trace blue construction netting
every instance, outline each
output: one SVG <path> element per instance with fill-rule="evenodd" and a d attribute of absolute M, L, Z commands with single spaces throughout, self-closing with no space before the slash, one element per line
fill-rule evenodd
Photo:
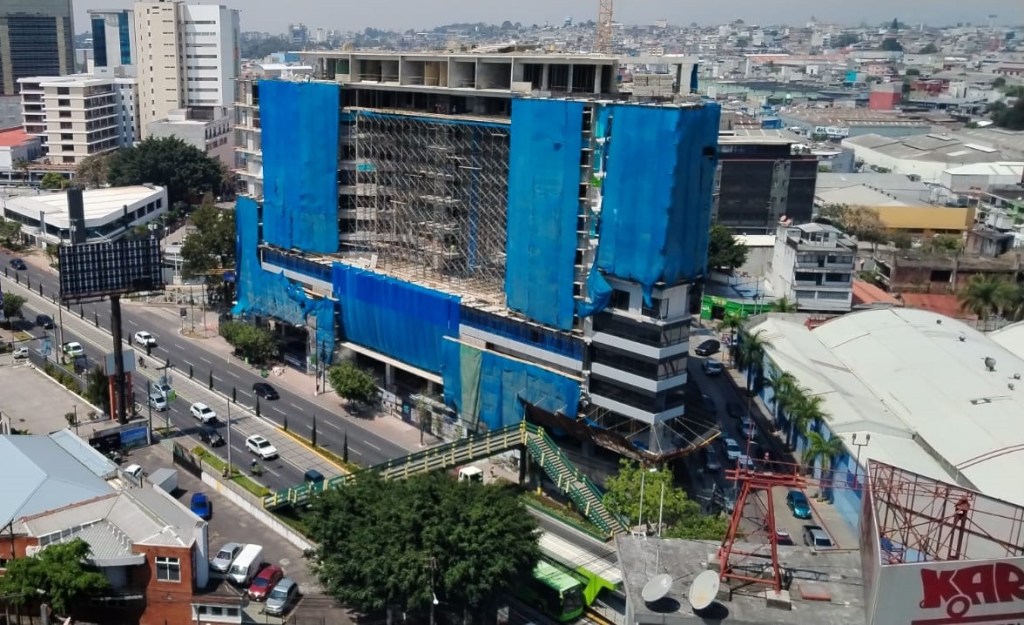
<path fill-rule="evenodd" d="M 456 409 L 464 422 L 484 426 L 491 430 L 522 422 L 525 415 L 525 405 L 529 404 L 550 413 L 556 413 L 572 418 L 576 417 L 581 393 L 579 381 L 543 368 L 510 358 L 494 352 L 482 350 L 448 339 L 443 343 L 444 359 L 443 379 L 445 403 Z"/>
<path fill-rule="evenodd" d="M 338 215 L 339 85 L 324 83 L 304 83 L 274 80 L 261 80 L 259 84 L 264 183 L 263 236 L 266 242 L 285 249 L 299 249 L 307 252 L 328 253 L 337 252 L 339 243 Z"/>
<path fill-rule="evenodd" d="M 588 279 L 590 306 L 580 305 L 580 314 L 599 310 L 597 299 L 611 291 L 598 272 L 639 283 L 643 288 L 645 300 L 650 304 L 651 289 L 658 281 L 670 284 L 702 277 L 706 268 L 713 186 L 717 161 L 717 143 L 720 109 L 715 103 L 696 107 L 679 108 L 615 105 L 611 107 L 611 123 L 602 193 L 597 260 Z"/>
<path fill-rule="evenodd" d="M 316 342 L 321 345 L 329 358 L 334 349 L 335 333 L 335 303 L 331 299 L 310 297 L 299 283 L 289 279 L 283 273 L 268 271 L 262 268 L 259 259 L 258 241 L 259 205 L 253 198 L 241 197 L 236 202 L 236 264 L 237 268 L 236 287 L 236 304 L 232 311 L 234 316 L 245 317 L 256 315 L 270 317 L 290 324 L 302 326 L 315 324 Z"/>
<path fill-rule="evenodd" d="M 584 103 L 571 101 L 519 99 L 513 101 L 508 200 L 505 290 L 508 307 L 522 313 L 534 321 L 562 329 L 572 329 L 574 320 L 574 298 L 573 285 L 579 206 L 580 161 L 583 144 L 582 130 Z"/>
<path fill-rule="evenodd" d="M 334 263 L 332 281 L 334 294 L 341 308 L 342 332 L 347 340 L 428 371 L 439 373 L 442 367 L 442 343 L 445 336 L 457 336 L 459 331 L 459 315 L 460 299 L 455 296 L 341 263 Z"/>

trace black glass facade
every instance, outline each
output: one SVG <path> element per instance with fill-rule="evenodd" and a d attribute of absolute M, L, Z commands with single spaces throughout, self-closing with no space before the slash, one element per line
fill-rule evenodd
<path fill-rule="evenodd" d="M 740 234 L 771 234 L 775 232 L 778 221 L 783 215 L 792 219 L 795 224 L 811 222 L 818 164 L 816 157 L 792 154 L 789 144 L 728 143 L 720 146 L 719 173 L 719 186 L 716 199 L 716 223 L 724 225 Z"/>
<path fill-rule="evenodd" d="M 71 0 L 3 0 L 0 4 L 0 95 L 15 95 L 19 93 L 17 83 L 18 79 L 37 76 L 54 76 L 73 73 L 75 69 Z"/>

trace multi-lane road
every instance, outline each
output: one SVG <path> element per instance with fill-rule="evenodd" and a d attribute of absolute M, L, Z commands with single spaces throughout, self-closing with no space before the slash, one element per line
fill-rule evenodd
<path fill-rule="evenodd" d="M 190 340 L 180 335 L 162 310 L 147 309 L 134 304 L 122 304 L 122 317 L 125 340 L 139 330 L 146 330 L 156 337 L 157 346 L 153 348 L 150 370 L 141 372 L 155 378 L 153 365 L 170 361 L 172 379 L 187 379 L 190 367 L 195 380 L 205 383 L 212 377 L 214 390 L 226 397 L 236 394 L 238 404 L 252 408 L 257 403 L 252 391 L 253 383 L 264 381 L 258 372 L 231 358 L 204 348 L 203 342 Z M 277 425 L 283 424 L 286 418 L 290 430 L 309 439 L 315 417 L 317 421 L 317 437 L 321 444 L 340 453 L 346 433 L 350 459 L 365 467 L 412 452 L 373 431 L 369 423 L 345 414 L 340 407 L 332 409 L 284 387 L 275 387 L 281 397 L 274 401 L 260 400 L 261 417 Z M 63 342 L 78 340 L 85 348 L 90 362 L 100 363 L 104 354 L 112 350 L 112 343 L 84 340 L 85 324 L 103 329 L 107 341 L 112 341 L 110 334 L 110 303 L 103 301 L 81 305 L 82 317 L 76 304 L 63 311 Z M 31 294 L 25 308 L 25 322 L 32 323 L 39 312 L 57 318 L 51 299 L 59 290 L 58 276 L 54 273 L 28 264 L 27 270 L 15 271 L 10 263 L 14 255 L 0 249 L 0 264 L 9 282 L 18 279 L 22 285 L 31 283 Z M 302 472 L 283 458 L 278 463 L 269 463 L 263 481 L 272 488 L 289 486 L 301 481 Z M 189 403 L 203 399 L 192 399 L 179 392 L 187 401 L 174 401 L 168 413 L 154 414 L 155 425 L 167 415 L 176 427 L 193 434 L 198 423 L 188 413 Z M 243 432 L 234 432 L 231 441 L 234 454 L 245 454 Z M 47 332 L 36 325 L 29 330 L 33 336 L 42 337 Z M 136 401 L 145 404 L 145 389 L 136 389 Z M 52 340 L 53 350 L 60 349 L 57 340 Z M 34 341 L 30 347 L 38 348 L 43 341 Z M 172 382 L 176 390 L 182 388 L 181 382 Z M 37 296 L 41 285 L 43 297 Z"/>

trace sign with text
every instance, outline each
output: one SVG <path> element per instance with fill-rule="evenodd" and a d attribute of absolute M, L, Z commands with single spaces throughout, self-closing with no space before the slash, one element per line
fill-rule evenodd
<path fill-rule="evenodd" d="M 161 290 L 163 286 L 159 240 L 153 237 L 139 239 L 60 246 L 59 251 L 60 281 L 61 297 L 63 301 L 147 291 Z"/>

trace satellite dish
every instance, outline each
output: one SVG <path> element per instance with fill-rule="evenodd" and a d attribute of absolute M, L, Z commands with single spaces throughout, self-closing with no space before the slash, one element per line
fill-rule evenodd
<path fill-rule="evenodd" d="M 648 581 L 642 589 L 642 598 L 647 603 L 654 603 L 664 598 L 670 591 L 672 586 L 673 580 L 672 576 L 668 574 L 659 574 Z"/>
<path fill-rule="evenodd" d="M 694 610 L 702 610 L 708 607 L 715 599 L 720 588 L 720 578 L 718 573 L 710 569 L 699 574 L 693 581 L 690 586 L 688 593 L 688 600 Z"/>

